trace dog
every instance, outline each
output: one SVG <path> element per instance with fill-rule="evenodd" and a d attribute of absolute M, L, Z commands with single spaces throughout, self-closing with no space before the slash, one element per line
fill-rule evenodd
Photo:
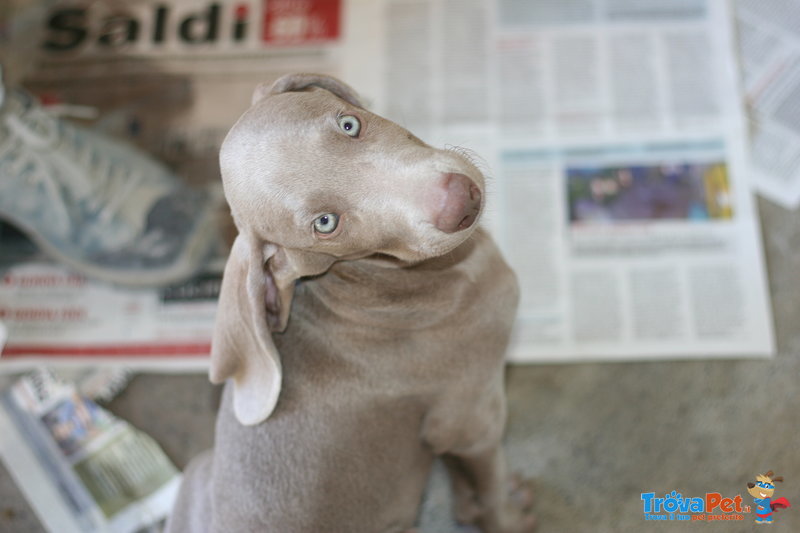
<path fill-rule="evenodd" d="M 534 530 L 530 485 L 508 474 L 500 443 L 505 424 L 504 357 L 519 297 L 516 277 L 478 221 L 485 205 L 485 177 L 462 151 L 434 149 L 398 125 L 366 110 L 354 90 L 337 79 L 323 75 L 293 74 L 256 88 L 250 107 L 228 133 L 219 152 L 223 186 L 238 233 L 225 268 L 212 344 L 210 380 L 225 384 L 217 421 L 214 448 L 190 462 L 167 528 L 170 532 L 393 533 L 412 532 L 434 457 L 441 457 L 452 480 L 456 521 L 475 525 L 486 533 L 524 533 Z"/>

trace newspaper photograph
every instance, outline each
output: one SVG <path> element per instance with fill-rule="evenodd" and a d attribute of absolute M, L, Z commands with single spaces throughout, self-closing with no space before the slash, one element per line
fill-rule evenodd
<path fill-rule="evenodd" d="M 87 533 L 109 531 L 120 533 L 139 531 L 164 521 L 171 508 L 180 482 L 179 473 L 152 438 L 112 415 L 90 399 L 78 393 L 75 386 L 56 377 L 52 372 L 40 370 L 22 378 L 0 396 L 0 457 L 43 523 L 50 531 Z"/>
<path fill-rule="evenodd" d="M 42 22 L 42 57 L 24 85 L 46 101 L 94 108 L 98 115 L 88 126 L 151 154 L 188 182 L 207 183 L 219 180 L 217 152 L 224 135 L 249 102 L 254 87 L 288 72 L 315 71 L 340 77 L 364 96 L 371 110 L 399 123 L 428 143 L 465 152 L 489 177 L 489 211 L 484 220 L 520 279 L 522 300 L 510 356 L 516 362 L 770 356 L 774 342 L 757 214 L 751 192 L 746 126 L 736 62 L 733 13 L 728 2 L 709 0 L 652 1 L 594 0 L 531 2 L 519 0 L 380 0 L 200 2 L 142 0 L 123 7 L 115 2 L 85 3 L 85 13 L 73 20 L 57 1 Z M 158 291 L 117 292 L 111 285 L 47 288 L 40 279 L 70 275 L 51 264 L 13 264 L 0 291 L 9 338 L 0 366 L 58 354 L 61 362 L 90 353 L 100 360 L 112 347 L 145 365 L 204 366 L 213 316 L 213 296 L 197 307 L 171 300 Z M 176 345 L 189 346 L 189 357 L 168 357 Z"/>

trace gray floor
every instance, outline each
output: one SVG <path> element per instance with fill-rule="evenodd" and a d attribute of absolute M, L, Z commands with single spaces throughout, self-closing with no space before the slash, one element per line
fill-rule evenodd
<path fill-rule="evenodd" d="M 779 512 L 770 532 L 800 531 L 800 398 L 798 394 L 800 371 L 800 211 L 790 212 L 763 201 L 759 202 L 764 229 L 779 355 L 770 361 L 634 363 L 512 367 L 508 373 L 510 409 L 507 444 L 511 466 L 534 479 L 541 532 L 754 531 L 750 516 L 738 523 L 656 523 L 643 520 L 641 492 L 656 492 L 659 496 L 674 489 L 691 498 L 715 491 L 727 496 L 743 495 L 746 504 L 752 503 L 744 485 L 757 473 L 772 469 L 785 478 L 774 495 L 787 497 L 796 507 Z M 202 376 L 140 375 L 111 405 L 111 409 L 154 436 L 179 466 L 211 444 L 217 393 Z M 0 466 L 0 532 L 40 531 L 37 521 Z M 421 517 L 423 533 L 446 533 L 458 530 L 449 523 L 447 486 L 439 470 L 435 471 Z"/>

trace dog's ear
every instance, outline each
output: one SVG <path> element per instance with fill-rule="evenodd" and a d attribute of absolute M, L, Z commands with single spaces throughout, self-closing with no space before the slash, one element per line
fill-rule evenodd
<path fill-rule="evenodd" d="M 359 96 L 351 87 L 337 79 L 329 76 L 318 74 L 289 74 L 283 76 L 271 84 L 261 84 L 256 88 L 252 97 L 251 104 L 254 104 L 267 96 L 286 92 L 297 91 L 301 91 L 313 87 L 319 87 L 327 90 L 351 104 L 362 108 L 364 107 Z"/>
<path fill-rule="evenodd" d="M 335 259 L 330 256 L 306 252 L 294 252 L 256 238 L 240 234 L 235 241 L 224 272 L 211 350 L 210 379 L 213 383 L 221 383 L 231 377 L 234 382 L 234 411 L 239 422 L 245 425 L 255 425 L 268 418 L 276 406 L 281 388 L 282 372 L 280 356 L 272 338 L 272 331 L 283 331 L 287 325 L 296 280 L 300 277 L 319 274 L 328 269 Z"/>

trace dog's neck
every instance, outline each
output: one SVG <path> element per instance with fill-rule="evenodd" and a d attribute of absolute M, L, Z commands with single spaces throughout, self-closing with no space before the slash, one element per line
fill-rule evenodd
<path fill-rule="evenodd" d="M 458 277 L 467 276 L 467 269 L 461 267 L 467 262 L 480 261 L 481 246 L 477 246 L 477 241 L 487 238 L 479 229 L 470 238 L 448 254 L 408 266 L 403 266 L 381 257 L 372 257 L 351 261 L 344 261 L 334 264 L 326 274 L 303 283 L 303 292 L 310 298 L 319 302 L 343 320 L 397 329 L 415 329 L 429 326 L 457 312 L 469 300 L 464 293 L 471 284 L 453 283 Z"/>

